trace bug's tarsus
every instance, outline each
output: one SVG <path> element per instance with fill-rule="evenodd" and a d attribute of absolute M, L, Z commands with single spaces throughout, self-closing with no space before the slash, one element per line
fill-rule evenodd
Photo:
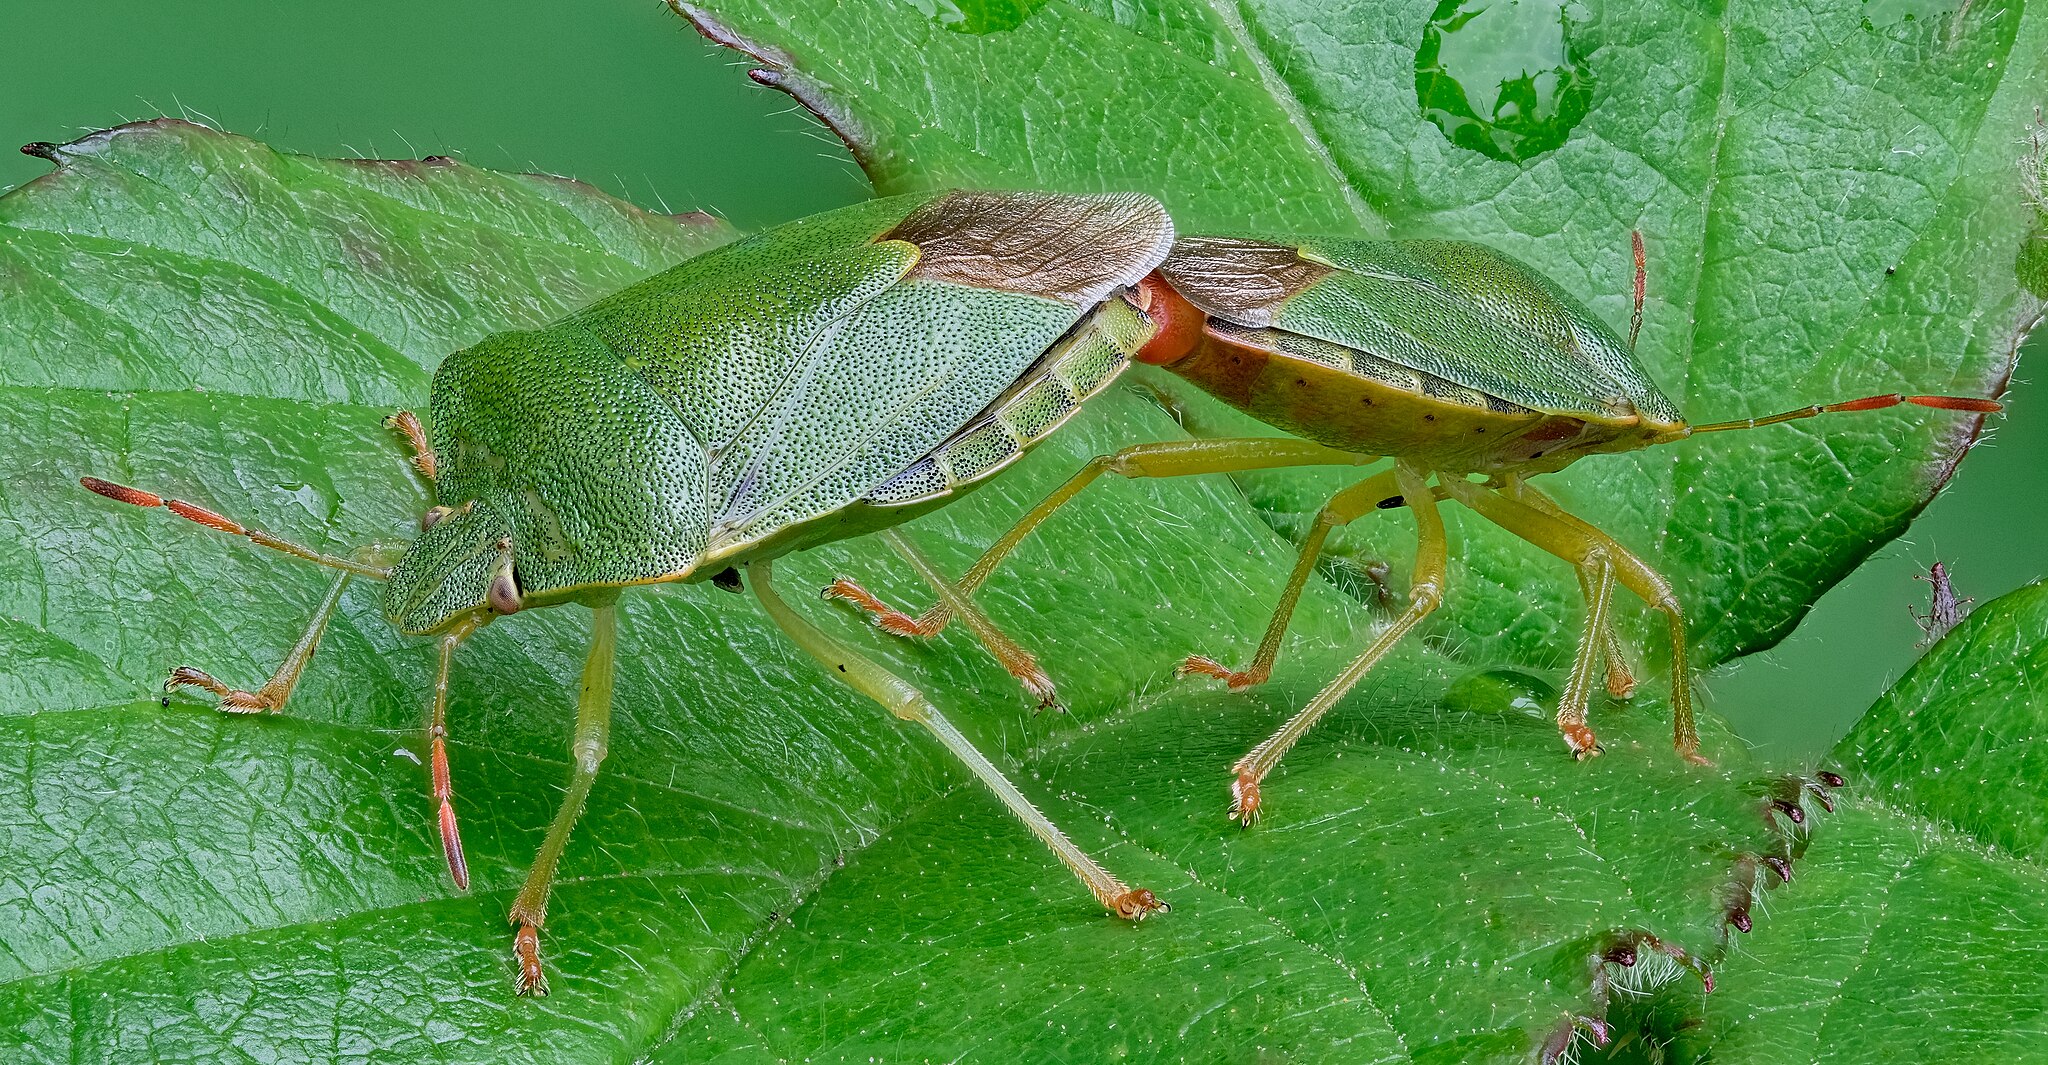
<path fill-rule="evenodd" d="M 387 569 L 360 561 L 325 554 L 254 528 L 247 527 L 206 507 L 90 476 L 80 477 L 81 486 L 95 493 L 116 501 L 144 508 L 163 508 L 189 521 L 229 534 L 244 537 L 252 543 L 315 564 L 378 580 L 385 580 L 390 573 Z"/>
<path fill-rule="evenodd" d="M 411 452 L 410 462 L 421 477 L 431 483 L 436 480 L 438 470 L 437 459 L 422 423 L 412 411 L 400 410 L 387 417 L 384 424 L 403 436 Z"/>
<path fill-rule="evenodd" d="M 1243 671 L 1233 670 L 1214 659 L 1204 655 L 1194 654 L 1187 657 L 1174 671 L 1175 679 L 1182 679 L 1198 676 L 1223 681 L 1228 689 L 1233 692 L 1242 691 L 1264 683 L 1270 678 L 1271 668 L 1270 663 L 1262 667 L 1257 663 Z"/>
<path fill-rule="evenodd" d="M 59 155 L 61 146 L 50 142 L 32 142 L 21 146 L 19 150 L 22 154 L 52 162 L 59 162 Z"/>
<path fill-rule="evenodd" d="M 538 927 L 521 922 L 515 934 L 513 955 L 518 971 L 516 982 L 517 995 L 543 997 L 548 996 L 549 988 L 539 954 Z"/>
<path fill-rule="evenodd" d="M 198 687 L 211 693 L 219 699 L 218 709 L 227 713 L 241 714 L 275 712 L 281 709 L 282 702 L 266 691 L 253 692 L 229 687 L 202 670 L 187 666 L 179 666 L 172 670 L 164 685 L 166 700 L 181 687 Z"/>
<path fill-rule="evenodd" d="M 872 623 L 881 630 L 900 637 L 921 639 L 935 636 L 952 619 L 950 610 L 940 614 L 940 608 L 936 607 L 926 615 L 941 614 L 931 621 L 902 612 L 868 591 L 860 584 L 848 578 L 842 577 L 835 580 L 821 592 L 823 599 L 843 601 L 870 615 Z"/>
<path fill-rule="evenodd" d="M 1228 812 L 1228 818 L 1246 828 L 1250 828 L 1259 819 L 1262 803 L 1259 779 L 1245 770 L 1239 770 L 1231 789 L 1231 802 Z"/>
<path fill-rule="evenodd" d="M 737 569 L 729 566 L 712 577 L 712 583 L 719 589 L 736 594 L 743 592 L 743 584 L 741 576 Z"/>

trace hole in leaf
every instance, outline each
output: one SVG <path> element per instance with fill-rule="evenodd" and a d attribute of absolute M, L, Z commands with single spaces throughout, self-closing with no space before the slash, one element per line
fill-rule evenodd
<path fill-rule="evenodd" d="M 1417 101 L 1422 113 L 1459 146 L 1505 161 L 1525 162 L 1562 146 L 1591 107 L 1592 73 L 1581 66 L 1572 46 L 1573 10 L 1562 0 L 1441 0 L 1425 29 L 1415 59 Z"/>

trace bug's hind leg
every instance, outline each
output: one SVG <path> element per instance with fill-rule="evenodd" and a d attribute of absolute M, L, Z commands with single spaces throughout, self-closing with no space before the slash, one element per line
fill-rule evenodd
<path fill-rule="evenodd" d="M 1054 706 L 1057 701 L 1056 686 L 1034 655 L 1001 630 L 967 595 L 956 589 L 928 558 L 897 529 L 892 528 L 877 534 L 908 561 L 935 591 L 940 605 L 962 621 L 984 647 L 1020 684 L 1041 710 Z M 867 593 L 853 586 L 862 596 Z"/>
<path fill-rule="evenodd" d="M 576 722 L 570 747 L 571 774 L 566 794 L 508 916 L 516 926 L 513 954 L 518 967 L 517 993 L 544 997 L 549 992 L 540 954 L 539 934 L 544 924 L 551 890 L 560 856 L 579 817 L 608 748 L 609 721 L 614 679 L 616 628 L 615 605 L 608 604 L 594 608 L 593 642 L 582 673 Z"/>
<path fill-rule="evenodd" d="M 1295 608 L 1331 531 L 1379 508 L 1383 502 L 1399 503 L 1395 471 L 1388 471 L 1341 490 L 1321 508 L 1301 546 L 1297 559 L 1251 664 L 1242 671 L 1231 670 L 1212 657 L 1191 654 L 1175 672 L 1179 676 L 1199 675 L 1224 681 L 1231 691 L 1238 691 L 1264 683 L 1270 677 Z"/>
<path fill-rule="evenodd" d="M 1603 554 L 1613 566 L 1616 581 L 1668 618 L 1672 651 L 1673 748 L 1687 761 L 1704 765 L 1708 761 L 1698 754 L 1699 740 L 1693 716 L 1684 613 L 1669 582 L 1621 544 L 1588 523 L 1560 509 L 1553 513 L 1508 497 L 1495 490 L 1466 482 L 1451 482 L 1445 487 L 1462 503 L 1509 532 L 1573 565 L 1582 567 Z"/>
<path fill-rule="evenodd" d="M 1171 908 L 1146 888 L 1129 888 L 1086 854 L 1028 800 L 921 692 L 893 673 L 851 651 L 793 611 L 771 587 L 769 562 L 755 562 L 748 566 L 749 581 L 765 610 L 786 635 L 826 668 L 826 672 L 880 704 L 898 719 L 915 722 L 928 730 L 1076 875 L 1105 908 L 1118 917 L 1139 921 L 1152 912 Z"/>
<path fill-rule="evenodd" d="M 960 597 L 971 596 L 1035 528 L 1107 472 L 1127 478 L 1171 477 L 1312 465 L 1364 465 L 1378 458 L 1344 452 L 1306 441 L 1278 437 L 1174 441 L 1140 444 L 1094 458 L 1066 482 L 1045 497 L 1003 534 L 953 587 Z M 823 592 L 827 599 L 842 599 L 873 615 L 877 626 L 898 636 L 931 637 L 943 629 L 955 614 L 945 597 L 921 615 L 913 616 L 891 606 L 852 581 L 841 577 Z"/>
<path fill-rule="evenodd" d="M 1442 602 L 1447 566 L 1447 543 L 1434 492 L 1427 486 L 1427 472 L 1404 464 L 1391 471 L 1401 498 L 1414 513 L 1417 526 L 1418 547 L 1407 609 L 1377 635 L 1349 666 L 1267 740 L 1255 747 L 1231 767 L 1236 774 L 1229 817 L 1248 827 L 1257 819 L 1261 807 L 1260 784 L 1296 742 L 1372 668 Z M 1372 498 L 1362 489 L 1376 485 L 1380 478 L 1369 479 L 1332 500 L 1332 508 L 1347 495 L 1346 507 L 1359 507 L 1359 513 L 1375 507 L 1387 497 Z"/>

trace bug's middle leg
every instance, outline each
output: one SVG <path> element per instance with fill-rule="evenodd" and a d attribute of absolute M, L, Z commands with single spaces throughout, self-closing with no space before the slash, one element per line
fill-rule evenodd
<path fill-rule="evenodd" d="M 614 675 L 616 629 L 615 606 L 608 604 L 594 608 L 593 642 L 583 670 L 579 693 L 577 719 L 570 747 L 571 776 L 565 797 L 508 916 L 518 926 L 514 940 L 514 957 L 518 967 L 518 994 L 543 996 L 549 993 L 540 955 L 539 934 L 545 920 L 549 897 L 559 859 L 580 814 L 607 750 Z"/>
<path fill-rule="evenodd" d="M 1257 819 L 1261 805 L 1260 784 L 1293 745 L 1371 669 L 1417 625 L 1442 603 L 1447 569 L 1447 543 L 1435 495 L 1427 483 L 1427 471 L 1400 462 L 1392 473 L 1403 500 L 1415 515 L 1419 545 L 1409 592 L 1410 606 L 1386 627 L 1347 668 L 1279 729 L 1231 767 L 1236 774 L 1229 817 L 1247 826 Z"/>
<path fill-rule="evenodd" d="M 1297 559 L 1250 667 L 1237 672 L 1204 655 L 1190 655 L 1176 671 L 1178 676 L 1201 675 L 1225 681 L 1229 689 L 1236 692 L 1263 683 L 1269 679 L 1297 603 L 1331 531 L 1381 507 L 1382 503 L 1399 498 L 1396 473 L 1390 470 L 1341 490 L 1321 508 L 1301 546 Z"/>
<path fill-rule="evenodd" d="M 1041 709 L 1051 708 L 1057 701 L 1056 686 L 1034 655 L 1000 629 L 973 601 L 969 595 L 955 588 L 927 557 L 895 527 L 877 534 L 911 564 L 934 590 L 941 606 L 960 618 L 982 645 L 1025 689 Z"/>
<path fill-rule="evenodd" d="M 1152 912 L 1171 908 L 1146 888 L 1130 888 L 1087 855 L 1025 797 L 941 712 L 923 693 L 883 667 L 853 652 L 792 610 L 772 588 L 768 562 L 755 562 L 748 566 L 749 582 L 767 613 L 789 638 L 823 665 L 829 674 L 880 704 L 897 718 L 917 723 L 928 730 L 1067 866 L 1109 912 L 1126 919 L 1140 920 Z"/>

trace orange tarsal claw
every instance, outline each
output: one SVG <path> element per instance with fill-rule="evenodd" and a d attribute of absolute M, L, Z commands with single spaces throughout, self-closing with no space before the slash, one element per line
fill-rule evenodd
<path fill-rule="evenodd" d="M 843 577 L 835 580 L 823 592 L 824 598 L 845 601 L 870 614 L 875 625 L 884 631 L 906 638 L 927 638 L 934 634 L 916 618 L 895 609 L 853 581 Z"/>
<path fill-rule="evenodd" d="M 1232 787 L 1232 801 L 1228 818 L 1248 828 L 1258 819 L 1261 803 L 1259 782 L 1248 773 L 1240 771 Z"/>
<path fill-rule="evenodd" d="M 1204 676 L 1224 681 L 1230 691 L 1239 691 L 1264 683 L 1269 677 L 1269 672 L 1260 670 L 1240 671 L 1231 670 L 1215 660 L 1205 656 L 1190 655 L 1175 671 L 1177 677 Z"/>
<path fill-rule="evenodd" d="M 1560 730 L 1575 759 L 1583 761 L 1600 755 L 1603 751 L 1592 729 L 1584 724 L 1560 724 Z"/>
<path fill-rule="evenodd" d="M 1170 912 L 1171 906 L 1148 889 L 1139 888 L 1126 891 L 1112 900 L 1111 907 L 1118 917 L 1139 922 L 1153 912 Z"/>

